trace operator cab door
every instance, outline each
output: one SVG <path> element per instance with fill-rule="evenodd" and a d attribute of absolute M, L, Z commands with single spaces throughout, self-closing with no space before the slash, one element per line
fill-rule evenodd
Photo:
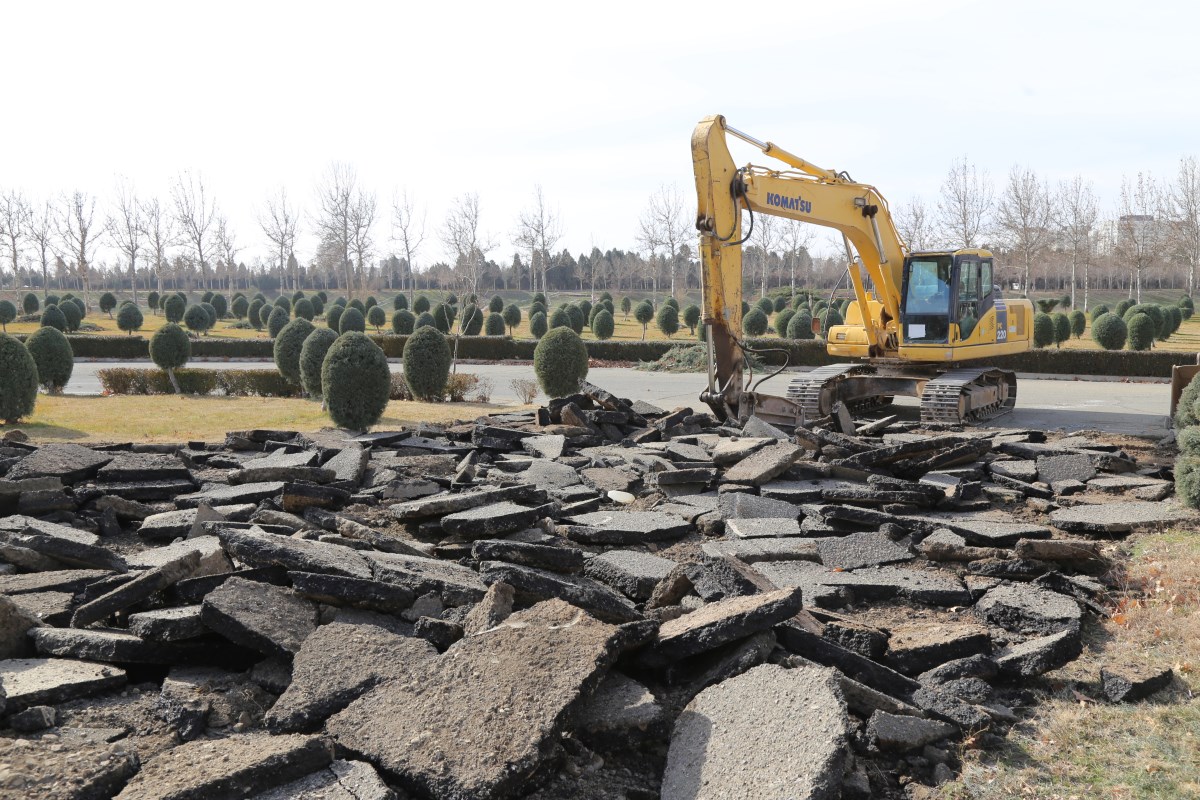
<path fill-rule="evenodd" d="M 961 255 L 954 258 L 955 288 L 953 306 L 953 320 L 958 323 L 960 341 L 967 341 L 987 312 L 993 307 L 995 296 L 993 282 L 993 264 L 992 259 L 974 255 Z"/>
<path fill-rule="evenodd" d="M 955 278 L 954 256 L 947 254 L 915 254 L 907 257 L 904 269 L 901 317 L 903 342 L 911 344 L 945 344 L 949 342 L 950 327 Z"/>

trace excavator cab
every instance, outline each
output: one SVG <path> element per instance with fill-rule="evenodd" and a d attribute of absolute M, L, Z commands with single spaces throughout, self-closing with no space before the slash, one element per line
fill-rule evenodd
<path fill-rule="evenodd" d="M 992 282 L 993 268 L 992 255 L 986 251 L 966 250 L 951 252 L 927 252 L 910 254 L 904 260 L 901 311 L 902 338 L 905 344 L 934 344 L 951 345 L 969 339 L 983 314 L 992 307 L 994 298 Z"/>

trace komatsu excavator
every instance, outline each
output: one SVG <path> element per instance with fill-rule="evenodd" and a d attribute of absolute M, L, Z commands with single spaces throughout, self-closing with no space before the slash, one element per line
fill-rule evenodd
<path fill-rule="evenodd" d="M 708 342 L 708 389 L 700 396 L 721 419 L 746 419 L 751 415 L 792 427 L 831 415 L 839 401 L 852 410 L 886 404 L 896 396 L 919 396 L 922 421 L 958 423 L 983 420 L 1013 409 L 1017 382 L 1012 371 L 963 364 L 1030 349 L 1034 309 L 1028 300 L 1005 300 L 996 286 L 992 253 L 976 249 L 910 253 L 891 217 L 886 201 L 875 187 L 853 181 L 847 174 L 818 167 L 768 142 L 760 141 L 727 125 L 723 116 L 709 116 L 697 124 L 691 143 L 698 199 L 697 221 L 702 265 L 703 316 Z M 756 350 L 742 339 L 742 246 L 752 233 L 755 214 L 772 215 L 835 229 L 842 234 L 848 261 L 847 270 L 854 295 L 843 324 L 819 331 L 820 319 L 813 320 L 814 332 L 824 333 L 829 355 L 855 360 L 813 369 L 792 381 L 784 398 L 758 393 L 746 374 L 746 353 Z M 787 167 L 736 166 L 728 148 L 727 134 L 751 144 Z M 749 230 L 743 235 L 743 212 L 747 212 Z"/>

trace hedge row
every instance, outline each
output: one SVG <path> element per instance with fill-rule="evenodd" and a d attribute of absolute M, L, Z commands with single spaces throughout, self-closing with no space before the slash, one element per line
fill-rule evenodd
<path fill-rule="evenodd" d="M 232 370 L 176 369 L 175 374 L 182 394 L 203 395 L 218 393 L 230 396 L 290 397 L 300 396 L 299 387 L 289 384 L 277 370 Z M 97 375 L 105 393 L 119 395 L 174 394 L 166 372 L 158 369 L 124 368 L 99 369 Z"/>
<path fill-rule="evenodd" d="M 1036 349 L 1028 352 L 989 359 L 988 364 L 1020 372 L 1166 378 L 1170 376 L 1172 366 L 1196 364 L 1196 353 L 1153 351 L 1146 352 L 1054 349 Z M 763 363 L 774 366 L 783 363 L 785 351 L 791 366 L 819 366 L 846 360 L 830 358 L 821 340 L 788 340 L 776 338 L 748 339 L 750 346 L 764 350 L 758 356 Z M 537 340 L 492 336 L 462 336 L 458 342 L 458 357 L 471 360 L 532 360 Z M 68 336 L 76 358 L 114 358 L 134 360 L 148 359 L 148 340 L 138 336 Z M 679 341 L 590 341 L 584 341 L 591 359 L 634 362 L 656 360 Z M 240 339 L 226 340 L 201 338 L 192 340 L 191 358 L 234 358 L 273 359 L 273 341 L 264 339 Z M 370 337 L 384 349 L 387 358 L 400 359 L 407 336 L 386 335 Z"/>

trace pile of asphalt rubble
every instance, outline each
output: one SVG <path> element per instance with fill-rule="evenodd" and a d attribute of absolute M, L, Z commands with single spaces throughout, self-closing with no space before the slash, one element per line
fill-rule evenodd
<path fill-rule="evenodd" d="M 961 744 L 995 745 L 1031 703 L 1031 685 L 1081 654 L 1081 629 L 1106 611 L 1104 545 L 1140 526 L 1175 524 L 1192 517 L 1172 502 L 1169 473 L 1139 465 L 1118 447 L 1081 435 L 1048 443 L 1043 432 L 1005 429 L 930 429 L 892 417 L 857 421 L 844 411 L 790 435 L 756 419 L 737 429 L 686 408 L 668 412 L 585 385 L 582 393 L 530 413 L 497 415 L 454 426 L 368 433 L 242 430 L 217 443 L 38 446 L 11 432 L 0 447 L 0 796 L 51 798 L 339 798 L 909 798 L 954 776 Z M 1164 687 L 1172 675 L 1114 663 L 1095 678 L 1106 703 L 1133 700 Z"/>

